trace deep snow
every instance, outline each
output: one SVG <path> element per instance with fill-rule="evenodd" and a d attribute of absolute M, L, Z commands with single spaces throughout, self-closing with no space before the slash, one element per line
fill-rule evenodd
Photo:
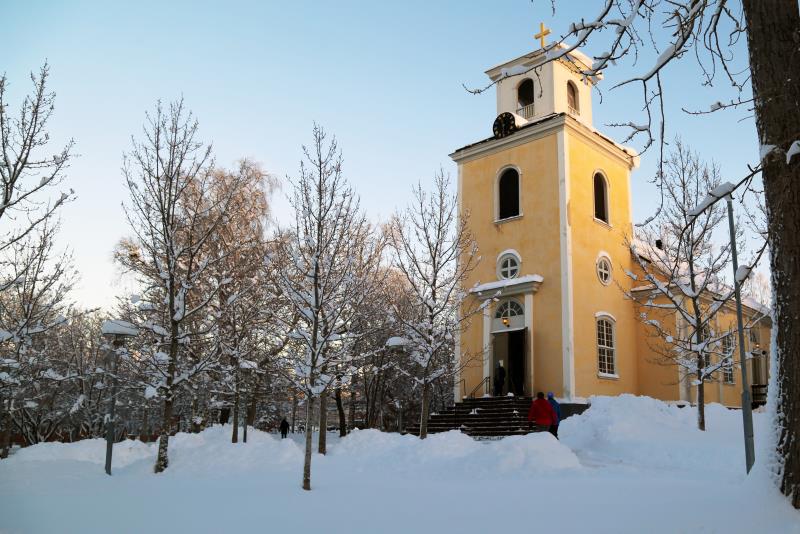
<path fill-rule="evenodd" d="M 5 532 L 312 532 L 506 532 L 651 532 L 800 533 L 800 517 L 775 490 L 758 461 L 753 473 L 745 478 L 740 413 L 715 405 L 707 407 L 708 432 L 695 430 L 695 412 L 641 397 L 594 398 L 589 411 L 564 421 L 559 442 L 546 433 L 482 443 L 456 432 L 434 435 L 425 440 L 375 431 L 356 431 L 342 441 L 329 434 L 329 455 L 313 457 L 311 493 L 301 491 L 302 445 L 300 434 L 286 440 L 251 430 L 249 444 L 229 444 L 230 427 L 215 427 L 198 434 L 179 434 L 170 440 L 170 467 L 164 474 L 152 475 L 155 445 L 128 441 L 114 447 L 114 477 L 103 474 L 104 441 L 90 440 L 72 444 L 43 444 L 19 450 L 8 460 L 0 462 L 0 531 Z M 767 431 L 767 415 L 756 413 L 756 440 Z"/>

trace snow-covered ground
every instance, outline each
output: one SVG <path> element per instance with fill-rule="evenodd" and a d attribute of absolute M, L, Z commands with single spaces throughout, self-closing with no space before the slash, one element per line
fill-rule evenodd
<path fill-rule="evenodd" d="M 649 532 L 800 533 L 800 512 L 793 510 L 772 486 L 760 464 L 748 478 L 744 476 L 740 413 L 712 405 L 708 409 L 708 432 L 694 430 L 695 410 L 676 408 L 651 399 L 625 396 L 616 398 L 594 398 L 591 410 L 563 422 L 560 442 L 545 433 L 479 443 L 457 432 L 432 436 L 426 440 L 374 431 L 357 431 L 341 441 L 330 433 L 328 456 L 313 456 L 311 493 L 300 490 L 302 452 L 300 435 L 283 441 L 270 434 L 251 432 L 249 444 L 229 444 L 230 427 L 216 427 L 199 434 L 181 434 L 170 440 L 170 467 L 164 474 L 152 475 L 155 445 L 129 441 L 115 447 L 113 478 L 103 474 L 104 443 L 96 439 L 73 444 L 44 444 L 17 451 L 10 460 L 0 462 L 0 531 L 5 532 L 452 532 Z M 756 414 L 756 442 L 763 444 L 768 422 L 765 414 Z"/>

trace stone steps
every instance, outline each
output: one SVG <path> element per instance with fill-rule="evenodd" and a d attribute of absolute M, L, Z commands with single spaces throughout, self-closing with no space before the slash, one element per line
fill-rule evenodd
<path fill-rule="evenodd" d="M 532 399 L 528 397 L 485 397 L 466 399 L 429 417 L 427 430 L 429 434 L 458 430 L 477 439 L 486 438 L 496 439 L 506 436 L 527 434 L 533 432 L 545 431 L 548 429 L 530 425 L 527 420 L 527 415 Z M 587 406 L 579 404 L 561 404 L 562 418 L 584 411 Z M 406 432 L 417 436 L 420 430 L 418 422 L 406 427 Z"/>

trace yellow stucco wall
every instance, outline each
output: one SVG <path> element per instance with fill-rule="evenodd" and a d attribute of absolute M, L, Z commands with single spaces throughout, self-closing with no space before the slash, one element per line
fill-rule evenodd
<path fill-rule="evenodd" d="M 519 276 L 538 274 L 544 278 L 533 298 L 532 327 L 527 340 L 533 339 L 534 380 L 528 391 L 551 391 L 564 396 L 562 325 L 562 255 L 560 229 L 559 171 L 562 165 L 568 177 L 567 210 L 570 241 L 572 341 L 575 384 L 573 397 L 634 393 L 671 401 L 696 399 L 696 388 L 681 385 L 678 366 L 662 364 L 663 341 L 652 336 L 649 328 L 637 319 L 638 307 L 624 296 L 624 291 L 643 281 L 624 240 L 632 231 L 630 188 L 631 163 L 617 146 L 568 117 L 514 147 L 490 140 L 480 153 L 469 156 L 459 155 L 459 199 L 463 213 L 469 213 L 468 225 L 478 245 L 481 260 L 465 284 L 465 288 L 497 280 L 497 256 L 511 248 L 522 258 Z M 459 340 L 463 362 L 461 394 L 467 394 L 484 379 L 483 353 L 485 336 L 483 315 L 475 314 Z M 520 217 L 496 222 L 496 182 L 501 171 L 512 165 L 521 173 Z M 610 315 L 615 323 L 616 377 L 599 376 L 596 323 L 598 313 Z M 706 384 L 706 401 L 740 406 L 741 379 L 738 368 L 732 384 L 723 383 L 721 373 L 717 380 Z M 609 225 L 594 219 L 593 176 L 598 170 L 608 180 Z M 597 259 L 606 254 L 614 267 L 612 284 L 602 285 L 597 275 Z M 650 311 L 648 316 L 674 332 L 677 325 L 675 311 Z M 716 332 L 735 327 L 735 312 L 732 306 L 722 310 L 715 326 Z M 762 324 L 756 328 L 763 348 L 768 345 L 769 327 Z M 639 282 L 629 279 L 626 270 L 640 275 Z M 490 317 L 494 316 L 496 302 L 489 306 Z M 559 145 L 566 148 L 565 154 L 559 154 Z M 530 356 L 530 343 L 525 346 Z"/>
<path fill-rule="evenodd" d="M 561 319 L 559 222 L 558 201 L 558 167 L 556 137 L 554 133 L 523 145 L 502 150 L 462 164 L 460 170 L 460 198 L 462 210 L 469 212 L 469 227 L 478 244 L 481 261 L 472 273 L 465 287 L 497 280 L 496 263 L 498 255 L 508 249 L 515 249 L 521 257 L 520 275 L 540 274 L 545 280 L 533 298 L 533 314 L 534 390 L 545 389 L 560 392 L 561 377 Z M 511 163 L 520 171 L 521 187 L 520 204 L 522 215 L 514 219 L 495 223 L 495 182 L 501 170 Z M 473 354 L 483 346 L 481 316 L 475 316 L 461 338 L 462 354 Z M 474 361 L 461 374 L 465 380 L 467 394 L 482 378 L 482 363 Z M 490 311 L 494 315 L 494 304 Z"/>
<path fill-rule="evenodd" d="M 568 127 L 567 141 L 570 177 L 568 210 L 571 230 L 575 380 L 575 395 L 582 397 L 599 394 L 612 395 L 638 390 L 638 373 L 636 336 L 637 324 L 631 302 L 625 298 L 621 288 L 630 288 L 630 280 L 624 273 L 631 268 L 631 256 L 625 244 L 625 237 L 631 233 L 629 164 L 601 149 L 594 140 Z M 615 321 L 616 378 L 599 376 L 596 331 L 597 313 L 609 314 Z M 598 171 L 604 175 L 608 184 L 609 225 L 594 218 L 594 177 Z M 602 255 L 608 256 L 613 267 L 613 277 L 610 285 L 603 285 L 597 275 L 597 260 Z"/>

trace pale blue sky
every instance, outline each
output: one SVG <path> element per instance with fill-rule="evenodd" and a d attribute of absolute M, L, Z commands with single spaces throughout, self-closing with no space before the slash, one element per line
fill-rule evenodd
<path fill-rule="evenodd" d="M 110 259 L 113 246 L 128 230 L 119 204 L 127 197 L 120 173 L 122 153 L 130 147 L 130 134 L 139 134 L 145 113 L 158 99 L 171 100 L 181 95 L 200 121 L 202 139 L 213 142 L 218 165 L 230 166 L 242 156 L 254 159 L 280 178 L 297 171 L 301 144 L 308 142 L 314 120 L 336 135 L 344 152 L 346 172 L 372 219 L 384 218 L 407 201 L 412 182 L 428 180 L 440 166 L 454 175 L 455 167 L 446 155 L 459 147 L 489 136 L 495 113 L 495 92 L 473 97 L 461 87 L 485 84 L 484 69 L 539 47 L 532 37 L 542 20 L 558 35 L 570 21 L 595 14 L 597 0 L 560 2 L 562 8 L 553 19 L 549 0 L 357 2 L 172 2 L 28 1 L 0 0 L 4 44 L 0 49 L 0 68 L 11 80 L 10 100 L 15 107 L 30 86 L 27 76 L 47 59 L 51 66 L 50 88 L 58 93 L 51 131 L 55 145 L 73 136 L 79 156 L 69 170 L 66 186 L 74 188 L 79 199 L 63 210 L 62 243 L 72 247 L 82 279 L 75 297 L 84 305 L 106 305 L 125 287 Z M 709 159 L 716 159 L 727 177 L 739 176 L 746 163 L 757 160 L 755 124 L 741 112 L 692 118 L 679 111 L 688 95 L 701 109 L 720 98 L 698 84 L 692 58 L 669 70 L 668 90 L 669 137 L 677 133 Z M 594 126 L 620 140 L 624 136 L 603 125 L 613 122 L 642 122 L 639 88 L 604 92 L 602 105 L 594 96 Z M 635 219 L 644 219 L 656 206 L 656 193 L 647 180 L 653 173 L 656 153 L 647 153 L 632 179 Z M 650 66 L 644 58 L 637 66 L 608 71 L 603 87 Z M 277 218 L 284 221 L 289 214 L 283 190 L 275 200 Z"/>

